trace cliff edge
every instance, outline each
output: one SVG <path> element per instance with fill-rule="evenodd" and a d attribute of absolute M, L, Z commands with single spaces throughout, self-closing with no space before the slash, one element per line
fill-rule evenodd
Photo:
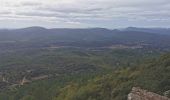
<path fill-rule="evenodd" d="M 157 93 L 150 92 L 146 90 L 144 90 L 142 89 L 137 87 L 133 87 L 131 93 L 128 94 L 128 100 L 170 100 L 170 98 L 156 94 Z"/>

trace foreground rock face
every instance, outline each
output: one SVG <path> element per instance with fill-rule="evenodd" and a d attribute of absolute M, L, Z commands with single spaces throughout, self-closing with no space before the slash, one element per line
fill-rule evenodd
<path fill-rule="evenodd" d="M 170 100 L 169 98 L 162 96 L 152 92 L 147 92 L 149 91 L 145 90 L 135 87 L 133 87 L 131 92 L 128 96 L 128 100 Z"/>

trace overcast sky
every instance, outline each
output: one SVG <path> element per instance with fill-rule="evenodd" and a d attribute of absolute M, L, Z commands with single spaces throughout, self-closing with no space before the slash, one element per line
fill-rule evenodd
<path fill-rule="evenodd" d="M 80 28 L 94 27 L 117 28 L 121 28 L 130 26 L 139 27 L 170 27 L 170 0 L 0 0 L 0 28 L 16 28 L 32 26 L 41 26 L 49 28 L 55 27 Z"/>

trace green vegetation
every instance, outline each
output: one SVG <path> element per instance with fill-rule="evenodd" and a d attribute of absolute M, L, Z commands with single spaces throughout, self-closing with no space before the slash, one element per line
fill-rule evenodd
<path fill-rule="evenodd" d="M 152 34 L 152 31 L 130 30 L 111 30 L 102 28 L 82 29 L 47 29 L 39 27 L 32 27 L 28 28 L 7 30 L 0 30 L 0 100 L 126 100 L 127 95 L 133 86 L 137 86 L 157 93 L 162 94 L 166 91 L 170 90 L 170 54 L 166 54 L 160 57 L 160 54 L 164 53 L 170 50 L 170 36 L 168 35 L 158 34 L 156 29 Z"/>
<path fill-rule="evenodd" d="M 60 91 L 54 100 L 125 100 L 127 99 L 127 95 L 130 91 L 133 86 L 138 86 L 146 89 L 160 94 L 163 95 L 164 92 L 170 89 L 170 73 L 169 75 L 170 69 L 170 54 L 165 54 L 167 55 L 164 55 L 159 59 L 151 62 L 147 64 L 143 64 L 137 67 L 132 68 L 128 68 L 116 71 L 111 74 L 108 74 L 101 77 L 94 78 L 94 79 L 89 81 L 85 84 L 84 85 L 75 83 L 69 84 L 60 90 Z"/>
<path fill-rule="evenodd" d="M 108 49 L 94 50 L 80 49 L 66 48 L 68 49 L 39 50 L 25 51 L 18 53 L 17 52 L 9 54 L 3 55 L 5 57 L 1 61 L 1 70 L 7 70 L 6 77 L 13 77 L 8 82 L 15 83 L 21 79 L 25 76 L 29 79 L 36 76 L 43 75 L 51 75 L 49 78 L 41 80 L 33 81 L 29 83 L 22 86 L 13 86 L 9 85 L 7 89 L 3 90 L 0 94 L 0 100 L 127 100 L 127 95 L 133 86 L 138 86 L 160 94 L 162 95 L 165 91 L 170 90 L 170 66 L 170 54 L 166 54 L 162 56 L 158 59 L 160 53 L 141 49 L 122 49 L 116 50 Z M 26 71 L 30 69 L 35 69 L 30 74 Z M 9 55 L 15 58 L 16 59 L 9 59 Z"/>

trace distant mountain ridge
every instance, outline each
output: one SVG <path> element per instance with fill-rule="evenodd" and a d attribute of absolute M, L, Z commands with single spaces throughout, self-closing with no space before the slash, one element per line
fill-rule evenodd
<path fill-rule="evenodd" d="M 142 44 L 156 46 L 170 47 L 170 35 L 167 35 L 169 31 L 169 29 L 161 29 L 160 31 L 156 31 L 159 29 L 151 29 L 133 28 L 129 28 L 122 30 L 115 29 L 113 30 L 102 28 L 90 28 L 82 29 L 60 28 L 55 28 L 49 29 L 41 27 L 29 27 L 27 28 L 3 30 L 0 30 L 0 42 L 3 43 L 7 41 L 13 41 L 23 43 L 27 42 L 37 44 L 51 45 L 52 44 L 61 46 L 76 46 L 81 47 L 79 46 L 87 47 L 91 46 L 93 47 L 97 47 L 110 46 L 115 44 L 134 45 L 140 45 Z"/>
<path fill-rule="evenodd" d="M 170 28 L 158 28 L 160 27 L 154 28 L 147 28 L 133 27 L 129 27 L 121 29 L 114 29 L 100 28 L 46 28 L 38 26 L 34 26 L 30 27 L 21 28 L 11 29 L 6 29 L 8 28 L 4 29 L 0 29 L 0 31 L 4 30 L 2 31 L 13 30 L 26 30 L 24 31 L 29 30 L 102 30 L 117 31 L 121 31 L 119 30 L 124 31 L 139 31 L 152 33 L 165 34 L 170 34 Z"/>
<path fill-rule="evenodd" d="M 124 30 L 129 31 L 140 31 L 152 33 L 163 34 L 170 35 L 170 28 L 143 28 L 131 27 L 127 27 L 129 28 L 125 28 Z"/>

